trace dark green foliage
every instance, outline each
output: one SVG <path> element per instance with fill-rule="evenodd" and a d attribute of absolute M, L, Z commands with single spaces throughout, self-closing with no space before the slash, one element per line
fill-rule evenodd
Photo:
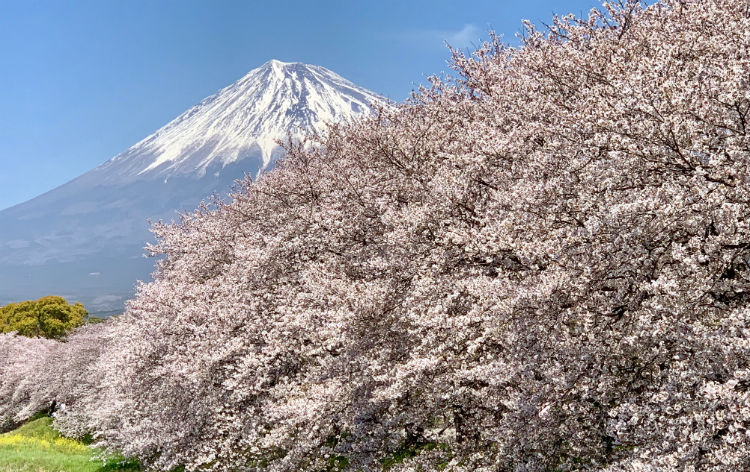
<path fill-rule="evenodd" d="M 413 443 L 408 443 L 403 445 L 392 454 L 381 460 L 383 470 L 387 470 L 392 467 L 418 455 L 424 451 L 431 451 L 437 448 L 441 450 L 450 456 L 450 448 L 445 444 L 441 444 L 434 442 L 417 442 Z"/>
<path fill-rule="evenodd" d="M 326 472 L 340 472 L 345 470 L 349 463 L 349 459 L 344 456 L 338 455 L 329 457 Z"/>

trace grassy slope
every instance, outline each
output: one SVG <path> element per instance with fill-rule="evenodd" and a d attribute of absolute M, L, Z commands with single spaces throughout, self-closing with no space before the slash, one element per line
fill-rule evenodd
<path fill-rule="evenodd" d="M 81 442 L 61 437 L 51 426 L 52 419 L 48 417 L 43 417 L 30 422 L 11 432 L 0 435 L 0 472 L 134 472 L 140 470 L 136 465 L 120 464 L 115 459 L 104 463 L 100 460 L 91 461 L 96 451 Z"/>

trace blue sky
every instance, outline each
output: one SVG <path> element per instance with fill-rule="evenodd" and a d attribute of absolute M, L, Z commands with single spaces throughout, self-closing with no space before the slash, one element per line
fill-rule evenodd
<path fill-rule="evenodd" d="M 271 58 L 320 64 L 367 88 L 400 102 L 428 76 L 447 70 L 448 52 L 443 43 L 470 50 L 493 28 L 509 42 L 515 42 L 514 34 L 520 31 L 522 18 L 539 24 L 550 21 L 554 12 L 584 14 L 601 3 L 597 0 L 449 0 L 244 1 L 234 0 L 106 0 L 74 1 L 0 0 L 0 210 L 56 187 L 103 162 L 145 137 L 192 105 Z"/>

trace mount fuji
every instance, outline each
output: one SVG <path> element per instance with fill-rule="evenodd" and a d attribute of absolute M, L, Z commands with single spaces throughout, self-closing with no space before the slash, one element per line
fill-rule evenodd
<path fill-rule="evenodd" d="M 320 66 L 271 60 L 191 108 L 140 142 L 96 168 L 63 185 L 33 199 L 0 212 L 0 304 L 52 294 L 83 302 L 91 312 L 104 314 L 120 311 L 132 293 L 137 280 L 148 280 L 154 261 L 143 257 L 144 247 L 151 239 L 148 221 L 175 219 L 178 211 L 190 211 L 210 195 L 227 193 L 236 180 L 248 175 L 255 177 L 269 170 L 285 151 L 276 144 L 277 140 L 323 132 L 329 123 L 353 120 L 371 112 L 371 104 L 384 102 L 381 97 Z"/>

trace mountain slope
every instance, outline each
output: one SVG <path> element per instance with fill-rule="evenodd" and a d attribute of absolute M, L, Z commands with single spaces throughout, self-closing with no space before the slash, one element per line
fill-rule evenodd
<path fill-rule="evenodd" d="M 178 175 L 204 176 L 211 167 L 223 166 L 250 158 L 258 160 L 258 170 L 266 170 L 278 150 L 275 141 L 286 138 L 287 133 L 300 134 L 324 131 L 326 123 L 350 118 L 368 112 L 370 103 L 381 100 L 377 95 L 352 83 L 323 67 L 298 63 L 287 63 L 271 60 L 234 83 L 207 98 L 140 142 L 95 170 L 90 178 L 113 178 L 117 181 Z"/>
<path fill-rule="evenodd" d="M 143 247 L 151 239 L 146 220 L 173 219 L 178 211 L 190 210 L 212 193 L 225 193 L 236 180 L 248 174 L 254 177 L 269 169 L 284 152 L 275 141 L 306 134 L 323 132 L 327 123 L 352 120 L 370 111 L 369 104 L 382 100 L 377 95 L 352 83 L 324 67 L 271 60 L 193 107 L 135 145 L 96 168 L 64 185 L 22 204 L 0 211 L 0 303 L 54 293 L 84 302 L 95 311 L 117 311 L 131 293 L 136 280 L 148 278 L 154 261 L 142 259 Z"/>

